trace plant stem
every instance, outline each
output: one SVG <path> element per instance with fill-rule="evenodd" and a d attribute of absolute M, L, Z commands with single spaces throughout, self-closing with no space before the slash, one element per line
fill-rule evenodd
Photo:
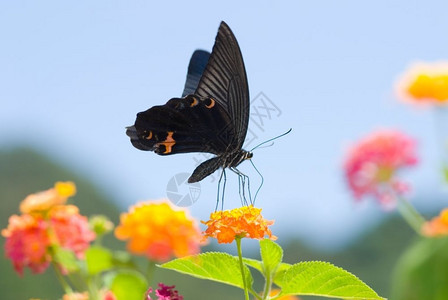
<path fill-rule="evenodd" d="M 448 107 L 441 107 L 437 106 L 434 110 L 435 116 L 435 122 L 437 138 L 439 144 L 439 148 L 442 159 L 442 167 L 443 177 L 448 184 L 448 136 L 447 132 L 448 126 Z"/>
<path fill-rule="evenodd" d="M 251 288 L 250 287 L 250 292 L 254 298 L 258 299 L 259 300 L 265 299 L 263 298 L 255 291 Z"/>
<path fill-rule="evenodd" d="M 70 273 L 66 275 L 67 279 L 67 281 L 73 289 L 78 291 L 82 291 L 88 288 L 89 280 L 90 279 L 86 276 L 83 276 L 81 272 L 78 272 L 74 273 Z"/>
<path fill-rule="evenodd" d="M 99 280 L 98 275 L 94 275 L 92 276 L 86 276 L 85 278 L 89 292 L 90 299 L 95 300 L 100 300 L 99 289 L 98 290 L 99 285 L 98 280 Z"/>
<path fill-rule="evenodd" d="M 151 284 L 156 267 L 156 263 L 154 261 L 150 260 L 149 259 L 146 272 L 146 276 L 147 278 L 148 284 Z"/>
<path fill-rule="evenodd" d="M 244 266 L 242 256 L 241 242 L 241 238 L 235 238 L 236 242 L 239 260 L 240 267 L 241 271 L 244 289 L 245 297 L 246 300 L 249 300 L 248 288 L 247 287 L 246 278 L 244 270 Z"/>
<path fill-rule="evenodd" d="M 261 299 L 268 299 L 271 289 L 271 283 L 272 285 L 271 278 L 271 274 L 266 274 L 265 272 L 265 281 L 263 293 L 263 298 Z"/>
<path fill-rule="evenodd" d="M 401 214 L 403 217 L 411 227 L 415 230 L 417 234 L 421 235 L 421 228 L 425 220 L 419 212 L 414 208 L 410 202 L 405 199 L 401 197 L 397 197 L 398 201 L 398 209 Z"/>
<path fill-rule="evenodd" d="M 52 263 L 52 265 L 55 271 L 56 276 L 60 283 L 65 293 L 65 294 L 69 294 L 73 293 L 73 291 L 69 284 L 67 283 L 62 274 L 60 270 L 56 264 L 54 263 Z"/>

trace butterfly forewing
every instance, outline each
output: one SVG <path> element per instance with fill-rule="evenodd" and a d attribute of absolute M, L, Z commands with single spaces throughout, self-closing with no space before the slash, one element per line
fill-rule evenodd
<path fill-rule="evenodd" d="M 241 52 L 237 41 L 231 30 L 225 22 L 221 22 L 212 52 L 210 56 L 206 67 L 196 90 L 195 94 L 204 97 L 213 97 L 229 114 L 232 121 L 228 126 L 232 127 L 233 131 L 233 136 L 229 141 L 229 146 L 228 151 L 241 149 L 244 142 L 247 130 L 249 117 L 249 93 L 246 72 Z"/>

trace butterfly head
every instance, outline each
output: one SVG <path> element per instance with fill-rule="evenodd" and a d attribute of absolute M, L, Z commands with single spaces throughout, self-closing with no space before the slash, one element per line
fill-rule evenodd
<path fill-rule="evenodd" d="M 244 159 L 251 159 L 253 157 L 253 153 L 249 151 L 247 151 L 246 150 Z"/>

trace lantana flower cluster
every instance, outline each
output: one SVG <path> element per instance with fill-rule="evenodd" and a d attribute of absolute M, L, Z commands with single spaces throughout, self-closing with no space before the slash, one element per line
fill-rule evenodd
<path fill-rule="evenodd" d="M 444 236 L 448 236 L 448 208 L 444 208 L 439 215 L 435 217 L 431 220 L 424 223 L 422 227 L 422 233 L 424 236 L 433 237 Z"/>
<path fill-rule="evenodd" d="M 90 297 L 88 292 L 84 292 L 80 293 L 78 292 L 74 292 L 69 294 L 65 294 L 62 298 L 62 300 L 92 300 Z M 104 290 L 100 291 L 99 296 L 98 298 L 102 300 L 117 300 L 117 299 L 113 293 L 114 292 L 112 292 L 108 290 Z"/>
<path fill-rule="evenodd" d="M 95 239 L 95 233 L 90 230 L 87 217 L 81 215 L 78 208 L 73 205 L 66 205 L 67 199 L 76 194 L 76 186 L 71 182 L 57 182 L 54 187 L 48 190 L 30 195 L 23 200 L 20 205 L 21 215 L 12 215 L 9 219 L 8 227 L 1 232 L 2 236 L 6 238 L 5 249 L 6 254 L 12 261 L 15 269 L 21 276 L 25 267 L 30 268 L 33 273 L 43 273 L 53 259 L 52 255 L 55 248 L 58 247 L 73 251 L 78 258 L 83 258 L 85 250 L 89 247 L 90 242 Z"/>
<path fill-rule="evenodd" d="M 175 206 L 165 199 L 158 201 L 151 201 L 141 202 L 131 207 L 128 213 L 123 213 L 120 218 L 120 224 L 115 230 L 115 236 L 121 240 L 128 240 L 127 249 L 132 253 L 139 255 L 143 255 L 154 261 L 160 262 L 164 262 L 173 257 L 181 257 L 189 255 L 198 254 L 200 250 L 200 246 L 204 244 L 199 227 L 195 219 L 190 216 L 187 210 Z"/>
<path fill-rule="evenodd" d="M 400 99 L 407 102 L 418 104 L 431 104 L 444 105 L 448 104 L 448 61 L 440 61 L 438 62 L 423 62 L 415 63 L 408 68 L 399 78 L 396 85 L 396 91 Z"/>
<path fill-rule="evenodd" d="M 207 227 L 204 233 L 205 236 L 218 239 L 218 243 L 232 243 L 237 238 L 242 238 L 263 239 L 266 235 L 271 239 L 275 240 L 276 238 L 268 227 L 274 223 L 274 221 L 267 220 L 262 217 L 260 208 L 256 208 L 252 206 L 243 206 L 245 207 L 236 208 L 231 210 L 217 211 L 210 215 L 210 220 L 203 222 Z"/>
<path fill-rule="evenodd" d="M 417 161 L 416 148 L 416 143 L 413 139 L 398 131 L 392 130 L 380 130 L 369 135 L 355 144 L 349 151 L 344 164 L 344 170 L 348 184 L 356 199 L 360 199 L 364 196 L 370 195 L 377 199 L 386 209 L 395 206 L 396 196 L 402 195 L 410 189 L 409 185 L 396 177 L 396 173 L 401 169 L 416 165 Z"/>

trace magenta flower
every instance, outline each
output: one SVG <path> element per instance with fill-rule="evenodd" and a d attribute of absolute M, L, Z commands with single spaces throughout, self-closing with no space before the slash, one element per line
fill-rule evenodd
<path fill-rule="evenodd" d="M 174 290 L 175 286 L 167 286 L 162 283 L 159 283 L 159 289 L 156 290 L 156 296 L 158 297 L 157 300 L 183 300 L 183 296 L 179 295 L 177 290 Z M 152 299 L 150 295 L 153 291 L 152 288 L 149 288 L 145 295 L 145 300 L 150 300 Z"/>
<path fill-rule="evenodd" d="M 177 290 L 174 290 L 175 285 L 171 286 L 167 286 L 161 283 L 159 283 L 159 289 L 156 290 L 156 295 L 159 297 L 158 300 L 183 300 L 183 296 L 179 295 Z"/>
<path fill-rule="evenodd" d="M 415 140 L 398 131 L 390 130 L 380 130 L 366 137 L 354 145 L 349 151 L 344 164 L 344 169 L 348 184 L 356 199 L 360 199 L 364 196 L 370 195 L 377 199 L 383 207 L 388 208 L 395 206 L 396 196 L 402 195 L 411 188 L 409 185 L 396 178 L 396 172 L 404 167 L 413 166 L 417 163 L 417 157 L 415 147 Z"/>

